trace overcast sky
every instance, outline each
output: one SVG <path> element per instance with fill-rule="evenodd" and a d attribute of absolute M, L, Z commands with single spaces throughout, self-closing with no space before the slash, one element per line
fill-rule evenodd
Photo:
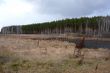
<path fill-rule="evenodd" d="M 16 25 L 21 25 L 33 23 L 37 23 L 51 21 L 60 19 L 69 18 L 79 17 L 86 16 L 92 16 L 105 15 L 109 15 L 110 13 L 110 0 L 0 0 L 0 29 L 5 26 Z"/>

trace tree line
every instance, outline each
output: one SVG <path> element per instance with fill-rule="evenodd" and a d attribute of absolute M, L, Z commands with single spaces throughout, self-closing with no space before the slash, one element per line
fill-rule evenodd
<path fill-rule="evenodd" d="M 104 32 L 109 32 L 110 30 L 110 24 L 109 26 L 110 20 L 110 16 L 99 16 L 95 17 L 84 17 L 78 18 L 66 19 L 49 22 L 39 23 L 30 24 L 19 26 L 14 26 L 6 27 L 2 28 L 1 32 L 3 33 L 7 31 L 9 34 L 9 32 L 13 34 L 13 33 L 17 34 L 15 33 L 28 34 L 56 34 L 71 33 L 77 33 L 86 34 L 91 32 L 92 34 L 94 33 L 96 34 L 103 31 Z M 3 29 L 6 29 L 4 31 L 3 30 Z M 18 27 L 20 28 L 17 28 Z"/>

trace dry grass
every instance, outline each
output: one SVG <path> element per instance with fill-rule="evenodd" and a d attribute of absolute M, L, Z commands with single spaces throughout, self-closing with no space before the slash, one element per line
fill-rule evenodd
<path fill-rule="evenodd" d="M 73 43 L 66 42 L 55 40 L 35 40 L 19 38 L 16 37 L 12 38 L 12 36 L 10 37 L 0 37 L 0 73 L 110 73 L 110 50 L 108 49 L 101 49 L 103 48 L 95 49 L 90 49 L 84 48 L 82 51 L 83 54 L 84 52 L 84 58 L 82 61 L 81 57 L 77 58 L 74 58 L 73 56 L 74 48 L 75 44 Z M 81 61 L 83 63 L 78 63 Z"/>

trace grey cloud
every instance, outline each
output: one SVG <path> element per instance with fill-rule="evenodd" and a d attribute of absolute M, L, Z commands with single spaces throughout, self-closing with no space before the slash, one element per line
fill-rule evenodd
<path fill-rule="evenodd" d="M 110 8 L 109 4 L 110 2 L 110 0 L 33 0 L 34 4 L 36 3 L 36 5 L 38 1 L 39 3 L 39 8 L 40 6 L 39 11 L 39 13 L 48 14 L 57 14 L 67 17 L 75 17 L 89 15 L 95 12 L 95 11 L 106 10 L 108 8 Z"/>

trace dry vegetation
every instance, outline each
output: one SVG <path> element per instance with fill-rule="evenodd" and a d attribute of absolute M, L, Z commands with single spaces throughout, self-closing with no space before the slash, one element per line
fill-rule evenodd
<path fill-rule="evenodd" d="M 18 38 L 16 35 L 16 37 L 10 36 L 1 36 L 0 39 L 0 73 L 110 73 L 110 50 L 106 48 L 106 49 L 101 48 L 97 49 L 92 49 L 84 48 L 82 51 L 83 56 L 81 56 L 77 58 L 76 59 L 73 55 L 75 45 L 74 43 L 70 43 L 65 41 L 53 40 L 39 40 L 25 39 L 24 36 Z"/>

